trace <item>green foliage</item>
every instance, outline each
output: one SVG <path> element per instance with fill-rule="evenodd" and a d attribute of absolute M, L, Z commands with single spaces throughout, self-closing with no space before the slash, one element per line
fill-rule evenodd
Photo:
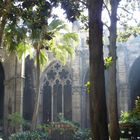
<path fill-rule="evenodd" d="M 81 28 L 85 30 L 88 30 L 89 26 L 88 21 L 88 16 L 83 14 L 81 14 L 80 19 L 81 19 L 82 27 Z"/>
<path fill-rule="evenodd" d="M 44 132 L 40 130 L 36 130 L 34 131 L 28 131 L 20 132 L 13 134 L 10 136 L 10 140 L 46 140 L 48 136 L 47 133 Z"/>
<path fill-rule="evenodd" d="M 106 57 L 104 59 L 104 68 L 107 69 L 108 69 L 112 62 L 112 57 L 110 56 Z"/>
<path fill-rule="evenodd" d="M 132 116 L 136 118 L 137 122 L 139 122 L 140 125 L 140 99 L 139 95 L 135 101 L 135 106 L 132 111 Z"/>
<path fill-rule="evenodd" d="M 120 117 L 120 123 L 126 123 L 131 122 L 131 120 L 130 113 L 128 112 L 123 112 L 122 110 Z"/>
<path fill-rule="evenodd" d="M 72 140 L 91 140 L 91 135 L 92 137 L 91 131 L 88 129 L 80 129 L 80 128 L 79 124 L 76 123 L 72 121 L 67 120 L 62 116 L 64 115 L 60 113 L 57 119 L 59 120 L 57 122 L 53 122 L 48 125 L 47 126 L 47 131 L 51 134 L 57 134 L 52 132 L 56 132 L 60 134 L 61 135 L 72 134 L 70 135 L 72 138 Z"/>
<path fill-rule="evenodd" d="M 81 5 L 78 0 L 61 0 L 61 7 L 66 11 L 67 19 L 72 22 L 73 22 L 79 17 L 83 7 L 82 3 Z"/>
<path fill-rule="evenodd" d="M 78 40 L 78 35 L 75 33 L 65 33 L 62 37 L 62 38 L 64 42 L 64 44 L 70 45 L 72 42 L 70 41 L 74 41 L 77 42 Z"/>
<path fill-rule="evenodd" d="M 42 69 L 43 67 L 46 63 L 48 63 L 49 60 L 47 55 L 45 51 L 44 50 L 40 50 L 39 60 L 40 66 Z M 35 65 L 36 63 L 36 58 L 37 56 L 35 54 L 34 59 Z"/>
<path fill-rule="evenodd" d="M 30 1 L 24 0 L 20 0 L 17 2 L 10 2 L 5 4 L 10 5 L 11 5 L 10 13 L 7 13 L 9 21 L 6 25 L 5 32 L 4 45 L 8 48 L 7 50 L 11 52 L 17 52 L 18 55 L 20 59 L 24 53 L 27 52 L 31 53 L 32 52 L 28 49 L 33 50 L 29 47 L 34 46 L 35 50 L 38 45 L 41 49 L 46 49 L 52 52 L 56 57 L 58 59 L 64 64 L 66 63 L 66 59 L 68 58 L 68 55 L 73 56 L 74 52 L 74 42 L 76 42 L 77 38 L 77 36 L 72 33 L 67 33 L 63 34 L 57 33 L 61 31 L 59 30 L 65 30 L 66 32 L 66 25 L 63 21 L 58 19 L 55 16 L 50 24 L 48 24 L 48 19 L 52 16 L 51 13 L 53 6 L 58 6 L 59 2 L 61 2 L 61 0 L 60 1 L 54 0 L 49 1 L 43 0 L 42 1 L 38 0 Z M 41 65 L 43 65 L 43 63 L 48 61 L 48 59 L 44 52 L 40 51 L 41 52 L 40 57 Z M 69 2 L 63 1 L 62 1 L 62 6 L 65 10 L 65 8 L 64 4 Z M 2 1 L 0 8 L 6 6 Z M 71 11 L 74 11 L 73 6 L 68 5 L 71 7 Z M 47 43 L 51 40 L 55 43 L 49 44 L 51 43 Z M 35 47 L 34 44 L 39 44 Z M 55 44 L 55 47 L 51 46 Z M 62 38 L 60 39 L 58 41 L 58 38 Z M 3 9 L 0 10 L 3 11 Z"/>
<path fill-rule="evenodd" d="M 136 27 L 125 27 L 127 28 L 123 31 L 119 31 L 118 34 L 118 36 L 117 41 L 120 42 L 126 42 L 132 34 L 134 36 L 140 35 L 140 27 L 138 26 Z"/>
<path fill-rule="evenodd" d="M 49 41 L 48 41 L 45 42 L 44 40 L 44 44 L 47 44 L 45 45 L 50 47 L 49 48 L 48 50 L 53 53 L 57 60 L 58 59 L 62 64 L 66 64 L 66 62 L 70 55 L 70 57 L 73 57 L 75 53 L 75 48 L 77 45 L 78 39 L 78 35 L 74 33 L 57 33 L 59 32 L 55 33 L 53 38 Z"/>
<path fill-rule="evenodd" d="M 57 20 L 53 20 L 48 26 L 48 32 L 56 33 L 57 32 L 61 30 L 62 29 L 66 29 L 66 24 L 61 20 L 55 19 Z"/>
<path fill-rule="evenodd" d="M 31 44 L 24 42 L 26 43 L 22 42 L 18 44 L 15 51 L 16 51 L 17 54 L 19 59 L 21 60 L 23 55 L 25 55 L 25 58 L 29 53 L 31 58 L 32 56 L 33 58 L 33 50 Z"/>
<path fill-rule="evenodd" d="M 53 140 L 56 135 L 59 137 L 60 136 L 61 138 L 67 136 L 65 137 L 70 137 L 72 138 L 74 133 L 77 129 L 78 128 L 77 125 L 74 124 L 74 123 L 63 118 L 63 114 L 59 114 L 59 115 L 56 122 L 50 122 L 50 123 L 46 125 L 47 124 L 43 125 L 39 125 L 38 128 L 43 130 L 48 133 L 48 139 L 52 140 L 51 139 L 53 138 Z"/>
<path fill-rule="evenodd" d="M 139 124 L 140 126 L 140 97 L 137 97 L 136 101 L 135 102 L 135 106 L 132 111 L 128 112 L 121 112 L 120 121 L 120 123 L 128 123 Z"/>
<path fill-rule="evenodd" d="M 10 140 L 46 140 L 51 139 L 55 135 L 63 137 L 64 136 L 71 137 L 72 139 L 73 140 L 91 140 L 91 135 L 92 137 L 91 131 L 88 129 L 80 129 L 79 124 L 76 123 L 72 121 L 67 120 L 64 118 L 62 113 L 60 113 L 58 117 L 56 122 L 51 122 L 50 124 L 46 125 L 47 124 L 39 125 L 37 126 L 37 130 L 33 131 L 30 131 L 18 132 L 10 136 Z"/>
<path fill-rule="evenodd" d="M 8 24 L 5 30 L 5 34 L 4 43 L 7 48 L 7 50 L 11 52 L 15 51 L 17 46 L 21 45 L 21 43 L 23 43 L 25 41 L 27 30 L 26 28 L 17 26 L 14 24 L 10 24 L 9 26 Z"/>
<path fill-rule="evenodd" d="M 128 131 L 132 132 L 132 136 L 138 137 L 140 134 L 140 99 L 138 96 L 135 103 L 135 106 L 132 111 L 128 112 L 122 112 L 120 118 L 120 125 L 121 133 L 121 137 L 130 138 L 130 135 L 128 135 Z"/>
<path fill-rule="evenodd" d="M 79 129 L 79 130 L 75 132 L 73 140 L 92 140 L 92 135 L 91 130 L 87 129 Z"/>
<path fill-rule="evenodd" d="M 57 121 L 56 122 L 52 122 L 49 124 L 47 126 L 48 129 L 52 128 L 55 129 L 59 129 L 60 127 L 60 130 L 65 130 L 63 131 L 67 130 L 66 131 L 70 129 L 72 130 L 76 130 L 78 128 L 77 124 L 74 123 L 76 122 L 70 121 L 64 118 L 62 113 L 59 113 L 58 118 L 57 116 Z"/>
<path fill-rule="evenodd" d="M 48 57 L 46 56 L 46 52 L 42 50 L 40 50 L 40 64 L 43 65 L 48 62 Z"/>
<path fill-rule="evenodd" d="M 120 118 L 120 123 L 129 123 L 136 124 L 140 124 L 139 114 L 138 116 L 137 112 L 135 115 L 133 112 L 122 112 Z"/>
<path fill-rule="evenodd" d="M 13 113 L 8 116 L 8 120 L 12 126 L 21 125 L 25 122 L 24 121 L 20 114 L 21 113 L 16 112 L 14 113 Z"/>
<path fill-rule="evenodd" d="M 87 81 L 85 84 L 86 90 L 87 88 L 87 93 L 90 93 L 90 81 Z"/>
<path fill-rule="evenodd" d="M 65 64 L 67 59 L 69 56 L 69 54 L 72 58 L 74 55 L 74 51 L 76 44 L 77 46 L 78 39 L 78 35 L 75 33 L 68 33 L 65 23 L 62 21 L 57 19 L 53 19 L 51 23 L 47 26 L 48 25 L 43 26 L 42 29 L 36 29 L 28 30 L 24 27 L 16 26 L 14 24 L 6 26 L 5 44 L 8 48 L 8 51 L 12 52 L 15 51 L 20 59 L 21 59 L 23 55 L 30 55 L 32 58 L 33 54 L 35 48 L 36 50 L 38 45 L 39 46 L 40 52 L 40 62 L 41 66 L 42 66 L 48 62 L 48 59 L 46 51 L 43 51 L 43 49 L 46 49 L 53 53 L 56 58 L 64 64 Z M 62 28 L 66 33 L 61 33 L 60 31 Z"/>

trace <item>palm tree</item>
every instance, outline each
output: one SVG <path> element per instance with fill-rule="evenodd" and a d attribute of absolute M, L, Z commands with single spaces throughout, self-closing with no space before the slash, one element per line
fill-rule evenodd
<path fill-rule="evenodd" d="M 44 57 L 46 61 L 47 60 L 45 54 L 42 50 L 45 49 L 50 50 L 56 57 L 59 60 L 64 64 L 66 63 L 66 59 L 68 56 L 69 53 L 72 56 L 74 52 L 74 48 L 72 48 L 71 40 L 76 41 L 77 39 L 77 38 L 76 34 L 72 33 L 66 33 L 64 34 L 59 32 L 62 28 L 63 30 L 65 25 L 61 22 L 63 21 L 57 20 L 53 20 L 47 27 L 45 31 L 41 32 L 40 37 L 41 35 L 40 40 L 36 40 L 33 45 L 33 46 L 36 51 L 36 61 L 37 75 L 36 88 L 36 92 L 35 103 L 33 115 L 32 122 L 32 126 L 30 127 L 34 130 L 36 126 L 38 113 L 39 106 L 40 90 L 40 67 L 44 62 Z M 63 43 L 62 41 L 63 38 Z M 58 38 L 59 36 L 59 40 Z M 63 54 L 62 52 L 63 50 Z M 62 42 L 59 42 L 60 41 Z"/>

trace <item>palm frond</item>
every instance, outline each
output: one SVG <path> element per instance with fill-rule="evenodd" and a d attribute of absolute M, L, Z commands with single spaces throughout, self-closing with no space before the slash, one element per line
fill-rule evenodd
<path fill-rule="evenodd" d="M 78 34 L 74 33 L 66 33 L 63 35 L 63 39 L 65 39 L 67 41 L 71 39 L 77 42 L 78 40 Z"/>
<path fill-rule="evenodd" d="M 41 50 L 40 51 L 40 63 L 42 67 L 46 64 L 47 64 L 49 60 L 47 56 L 45 51 Z"/>
<path fill-rule="evenodd" d="M 61 30 L 61 29 L 65 29 L 66 28 L 66 24 L 61 20 L 58 19 L 54 19 L 48 26 L 47 28 L 48 32 L 57 32 Z"/>
<path fill-rule="evenodd" d="M 62 39 L 65 44 L 69 46 L 73 46 L 74 47 L 78 45 L 78 34 L 74 33 L 65 33 L 62 37 Z"/>
<path fill-rule="evenodd" d="M 22 57 L 24 53 L 25 57 L 28 55 L 30 55 L 30 57 L 33 57 L 33 51 L 32 46 L 28 43 L 29 44 L 22 42 L 18 44 L 16 48 L 16 51 L 19 58 L 20 60 Z"/>
<path fill-rule="evenodd" d="M 65 52 L 66 53 L 72 57 L 73 58 L 75 54 L 75 50 L 74 47 L 69 46 L 61 44 L 57 44 L 59 45 L 57 47 L 61 50 L 63 50 L 63 54 Z"/>
<path fill-rule="evenodd" d="M 66 61 L 68 57 L 68 53 L 64 50 L 58 48 L 54 50 L 56 51 L 54 53 L 57 60 L 59 60 L 64 66 L 66 63 Z"/>

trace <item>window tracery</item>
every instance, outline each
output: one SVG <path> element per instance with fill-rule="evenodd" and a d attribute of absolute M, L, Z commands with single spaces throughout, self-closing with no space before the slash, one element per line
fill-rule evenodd
<path fill-rule="evenodd" d="M 51 66 L 47 68 L 43 76 L 44 77 L 43 82 L 42 92 L 43 94 L 43 118 L 44 122 L 52 121 L 56 121 L 59 114 L 60 113 L 62 113 L 65 118 L 71 120 L 72 118 L 72 94 L 71 96 L 72 89 L 71 91 L 72 86 L 71 83 L 72 83 L 71 79 L 71 75 L 67 67 L 66 66 L 62 66 L 59 62 L 56 62 L 51 65 Z"/>

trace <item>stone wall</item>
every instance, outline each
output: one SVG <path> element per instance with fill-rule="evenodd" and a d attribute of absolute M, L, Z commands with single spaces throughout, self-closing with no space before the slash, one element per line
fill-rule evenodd
<path fill-rule="evenodd" d="M 3 59 L 2 63 L 4 70 L 5 75 L 4 86 L 5 86 L 4 93 L 4 130 L 6 134 L 8 130 L 7 119 L 9 115 L 15 112 L 20 112 L 18 113 L 22 114 L 22 104 L 23 98 L 22 100 L 23 94 L 23 86 L 24 76 L 23 78 L 24 70 L 24 61 L 20 62 L 17 58 L 15 54 L 11 54 L 8 56 L 7 57 L 6 53 L 4 49 L 2 51 L 2 48 L 0 54 L 2 54 L 2 59 Z"/>

